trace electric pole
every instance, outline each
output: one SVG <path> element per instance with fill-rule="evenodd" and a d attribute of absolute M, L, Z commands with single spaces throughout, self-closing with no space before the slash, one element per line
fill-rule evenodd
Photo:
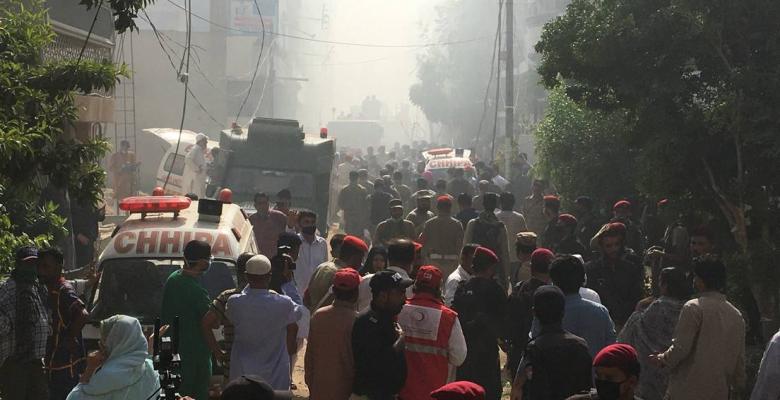
<path fill-rule="evenodd" d="M 513 30 L 513 0 L 505 0 L 506 4 L 505 15 L 506 34 L 505 75 L 506 88 L 505 99 L 505 148 L 504 161 L 505 167 L 503 172 L 503 176 L 509 177 L 510 175 L 512 144 L 512 139 L 514 135 L 514 74 L 513 51 L 513 41 L 514 37 Z"/>

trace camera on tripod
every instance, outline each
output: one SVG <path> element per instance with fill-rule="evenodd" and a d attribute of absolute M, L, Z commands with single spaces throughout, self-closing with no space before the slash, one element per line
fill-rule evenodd
<path fill-rule="evenodd" d="M 178 352 L 179 340 L 179 317 L 175 316 L 172 328 L 173 330 L 171 336 L 161 337 L 160 334 L 161 323 L 160 318 L 155 319 L 153 349 L 153 363 L 155 370 L 159 373 L 160 387 L 160 391 L 158 399 L 175 399 L 179 398 L 178 390 L 181 384 L 181 376 L 180 371 L 181 359 Z"/>

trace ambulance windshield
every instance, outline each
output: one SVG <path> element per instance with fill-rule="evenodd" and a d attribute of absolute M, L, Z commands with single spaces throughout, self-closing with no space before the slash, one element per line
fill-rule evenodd
<path fill-rule="evenodd" d="M 108 260 L 103 263 L 100 282 L 92 302 L 91 318 L 100 320 L 116 314 L 128 315 L 138 318 L 144 323 L 153 323 L 154 319 L 159 316 L 162 302 L 163 290 L 166 281 L 170 274 L 182 267 L 183 263 L 182 259 L 156 259 L 125 258 Z M 235 264 L 225 260 L 215 260 L 210 269 L 201 279 L 201 283 L 208 292 L 212 299 L 224 290 L 236 288 Z"/>

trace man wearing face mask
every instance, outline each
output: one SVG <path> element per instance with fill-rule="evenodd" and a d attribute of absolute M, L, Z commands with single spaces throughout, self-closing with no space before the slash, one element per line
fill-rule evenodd
<path fill-rule="evenodd" d="M 317 234 L 316 221 L 317 223 L 317 214 L 308 210 L 303 210 L 299 212 L 299 221 L 301 242 L 296 263 L 295 278 L 296 284 L 300 293 L 305 293 L 312 276 L 319 265 L 327 261 L 328 257 L 328 248 L 327 241 L 322 237 Z"/>
<path fill-rule="evenodd" d="M 211 353 L 201 329 L 201 321 L 211 305 L 207 291 L 199 284 L 199 278 L 210 268 L 212 257 L 210 244 L 204 241 L 194 240 L 187 243 L 183 251 L 184 265 L 182 269 L 176 271 L 169 276 L 165 284 L 163 295 L 161 317 L 163 324 L 173 325 L 175 317 L 179 316 L 179 353 L 181 357 L 181 368 L 182 382 L 179 391 L 183 396 L 189 396 L 195 399 L 208 399 L 208 388 L 211 375 Z"/>
<path fill-rule="evenodd" d="M 593 365 L 595 373 L 595 384 L 596 388 L 589 393 L 572 396 L 567 400 L 642 400 L 635 396 L 635 391 L 638 385 L 640 366 L 636 350 L 632 346 L 625 344 L 613 344 L 602 349 L 593 360 Z"/>

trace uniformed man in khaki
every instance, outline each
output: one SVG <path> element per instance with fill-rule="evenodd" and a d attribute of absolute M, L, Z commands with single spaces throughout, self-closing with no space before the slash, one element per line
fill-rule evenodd
<path fill-rule="evenodd" d="M 416 200 L 417 207 L 409 213 L 406 219 L 413 223 L 415 228 L 415 238 L 421 234 L 426 222 L 436 216 L 431 210 L 431 202 L 433 195 L 430 190 L 422 190 L 415 192 L 414 197 Z"/>
<path fill-rule="evenodd" d="M 510 271 L 510 280 L 513 286 L 518 283 L 529 280 L 531 276 L 530 262 L 532 253 L 537 249 L 537 236 L 534 232 L 528 231 L 516 233 L 516 239 L 514 251 L 518 261 L 518 269 Z"/>
<path fill-rule="evenodd" d="M 364 230 L 368 228 L 368 206 L 367 199 L 368 193 L 365 187 L 358 184 L 358 172 L 354 171 L 349 171 L 349 178 L 350 183 L 340 191 L 338 199 L 338 206 L 342 211 L 345 224 L 343 230 L 349 235 L 360 237 L 364 237 Z"/>
<path fill-rule="evenodd" d="M 392 239 L 407 239 L 412 240 L 416 239 L 414 224 L 407 220 L 403 219 L 403 213 L 404 211 L 401 199 L 393 199 L 388 204 L 391 217 L 381 223 L 377 226 L 374 238 L 374 243 L 386 246 Z"/>
<path fill-rule="evenodd" d="M 447 195 L 442 195 L 437 198 L 437 208 L 438 216 L 431 219 L 426 222 L 419 240 L 423 244 L 422 255 L 428 264 L 437 266 L 441 270 L 444 277 L 445 278 L 457 268 L 459 261 L 459 254 L 462 246 L 464 234 L 462 224 L 451 216 L 452 208 L 452 198 Z"/>

